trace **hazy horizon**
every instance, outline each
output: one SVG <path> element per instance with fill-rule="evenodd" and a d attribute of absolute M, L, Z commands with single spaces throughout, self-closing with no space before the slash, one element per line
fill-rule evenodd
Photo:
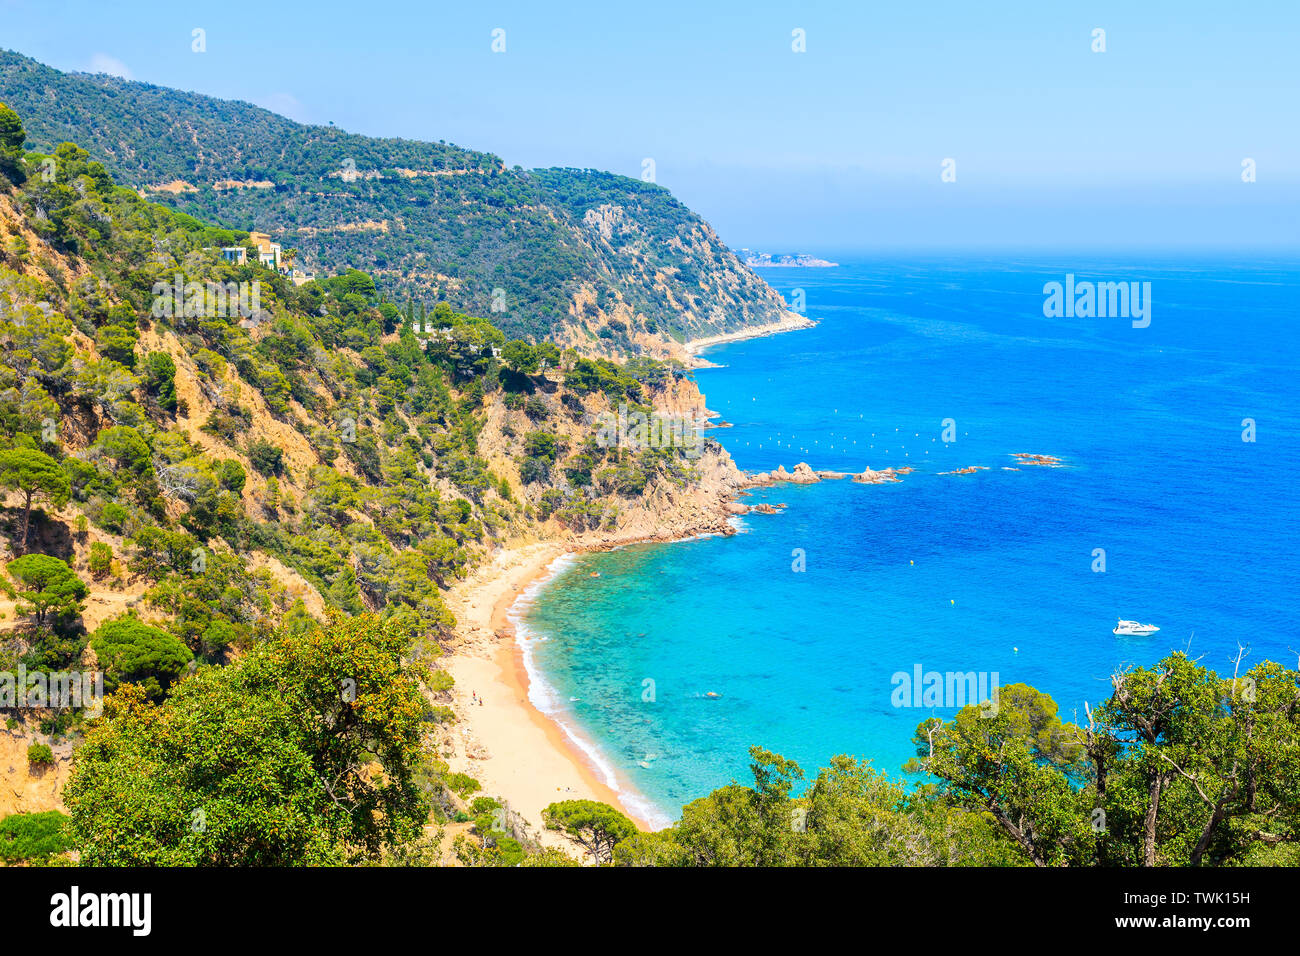
<path fill-rule="evenodd" d="M 187 13 L 156 2 L 128 24 L 111 10 L 77 0 L 64 6 L 54 30 L 49 7 L 25 0 L 5 0 L 2 45 L 62 70 L 100 72 L 262 106 L 296 121 L 335 126 L 357 133 L 449 142 L 498 154 L 510 165 L 591 167 L 638 177 L 651 159 L 657 181 L 714 225 L 728 245 L 777 252 L 916 250 L 1224 249 L 1293 250 L 1300 242 L 1300 132 L 1293 109 L 1300 82 L 1288 59 L 1300 34 L 1300 9 L 1280 3 L 1257 5 L 1239 26 L 1224 28 L 1226 5 L 1156 3 L 1139 12 L 1113 2 L 1051 11 L 1015 1 L 994 12 L 943 2 L 920 11 L 808 11 L 774 3 L 731 5 L 729 13 L 664 2 L 649 14 L 590 6 L 564 13 L 500 3 L 487 12 L 399 3 L 381 19 L 326 1 L 308 19 L 282 8 L 262 11 L 254 24 L 236 8 Z M 1253 160 L 1256 182 L 1242 182 L 1244 161 Z M 496 29 L 504 30 L 504 52 L 492 52 Z M 1105 31 L 1105 52 L 1095 52 L 1097 28 Z M 203 52 L 195 53 L 194 30 L 203 30 Z"/>

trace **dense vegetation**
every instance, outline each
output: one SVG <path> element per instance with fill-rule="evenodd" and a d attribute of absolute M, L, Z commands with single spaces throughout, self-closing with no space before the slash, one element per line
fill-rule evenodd
<path fill-rule="evenodd" d="M 916 730 L 917 757 L 905 769 L 920 776 L 911 787 L 849 756 L 836 756 L 806 787 L 800 766 L 760 747 L 751 749 L 753 786 L 732 784 L 686 806 L 677 825 L 655 834 L 637 833 L 613 808 L 577 800 L 551 806 L 547 824 L 575 833 L 596 860 L 636 866 L 1297 866 L 1300 859 L 1300 673 L 1266 661 L 1240 676 L 1222 678 L 1179 652 L 1153 666 L 1116 673 L 1112 696 L 1092 712 L 1086 727 L 1060 721 L 1053 700 L 1024 684 L 1001 688 L 996 715 L 979 706 L 967 706 L 951 720 L 927 719 Z"/>
<path fill-rule="evenodd" d="M 299 252 L 298 266 L 327 274 L 355 266 L 374 276 L 389 295 L 445 299 L 456 311 L 491 316 L 505 333 L 535 341 L 550 337 L 609 355 L 640 351 L 637 333 L 694 338 L 780 317 L 780 299 L 736 259 L 704 222 L 655 184 L 587 169 L 509 169 L 498 157 L 441 143 L 363 137 L 329 127 L 304 126 L 256 107 L 99 75 L 65 74 L 14 53 L 0 51 L 0 90 L 26 121 L 28 147 L 49 152 L 64 140 L 84 144 L 119 179 L 140 188 L 182 182 L 193 188 L 153 192 L 154 198 L 206 220 L 267 232 Z"/>
<path fill-rule="evenodd" d="M 422 760 L 421 723 L 434 717 L 419 690 L 421 665 L 401 661 L 409 640 L 398 625 L 366 615 L 281 634 L 260 644 L 236 666 L 205 669 L 179 684 L 162 708 L 150 702 L 141 684 L 113 696 L 80 750 L 64 798 L 72 813 L 72 830 L 84 864 L 94 865 L 311 865 L 377 859 L 385 848 L 415 839 L 432 806 L 415 781 Z"/>
<path fill-rule="evenodd" d="M 57 811 L 46 812 L 13 814 L 0 821 L 0 862 L 10 865 L 20 864 L 35 865 L 47 864 L 58 858 L 73 846 L 68 829 L 69 817 Z"/>
<path fill-rule="evenodd" d="M 216 247 L 248 244 L 248 234 L 211 226 L 117 186 L 104 166 L 73 143 L 24 155 L 22 120 L 0 103 L 0 149 L 19 150 L 0 182 L 0 486 L 8 505 L 0 522 L 10 549 L 0 586 L 13 601 L 14 625 L 0 635 L 0 670 L 50 673 L 98 667 L 113 698 L 80 749 L 66 797 L 82 859 L 109 862 L 221 862 L 317 862 L 423 858 L 422 823 L 453 821 L 479 787 L 434 758 L 431 742 L 454 715 L 446 704 L 452 679 L 436 665 L 453 621 L 440 593 L 499 540 L 549 520 L 579 531 L 612 524 L 624 504 L 655 481 L 686 482 L 694 473 L 681 448 L 654 449 L 637 455 L 596 443 L 591 408 L 617 400 L 648 412 L 655 391 L 682 375 L 680 367 L 645 358 L 629 364 L 589 361 L 552 343 L 510 339 L 490 322 L 436 302 L 390 300 L 367 274 L 351 268 L 298 286 L 260 265 L 232 263 Z M 31 766 L 55 763 L 49 743 L 81 740 L 87 725 L 82 710 L 62 705 L 32 710 L 3 704 L 11 726 L 36 733 Z M 309 699 L 285 696 L 282 672 L 328 646 L 331 672 L 357 695 L 337 714 L 337 687 Z M 393 723 L 368 724 L 367 667 L 409 691 Z M 244 791 L 222 784 L 210 761 L 235 772 L 223 745 L 243 739 Z M 526 851 L 507 831 L 483 828 L 475 852 Z M 159 804 L 208 814 L 201 839 L 184 819 L 156 816 Z M 307 791 L 282 808 L 257 789 L 264 783 L 283 796 L 297 779 Z M 257 298 L 214 300 L 211 292 L 257 284 Z M 85 617 L 92 598 L 114 609 L 88 626 Z M 311 710 L 315 732 L 291 722 Z M 178 275 L 186 308 L 172 308 Z M 127 848 L 107 834 L 135 833 Z"/>
<path fill-rule="evenodd" d="M 644 358 L 622 364 L 519 338 L 444 301 L 391 300 L 367 273 L 348 268 L 297 287 L 262 267 L 229 263 L 214 247 L 248 243 L 246 232 L 215 227 L 117 186 L 106 168 L 72 143 L 25 155 L 22 119 L 0 104 L 0 475 L 9 552 L 0 584 L 12 600 L 16 626 L 0 635 L 0 670 L 63 671 L 97 662 L 112 693 L 98 719 L 61 705 L 5 714 L 9 726 L 37 736 L 26 751 L 32 773 L 57 763 L 51 744 L 81 742 L 64 798 L 72 815 L 19 814 L 0 821 L 0 861 L 45 864 L 76 850 L 90 864 L 438 863 L 444 827 L 463 825 L 452 850 L 465 865 L 560 865 L 571 860 L 540 845 L 505 804 L 436 757 L 452 678 L 437 666 L 451 619 L 440 592 L 498 540 L 549 519 L 576 531 L 611 525 L 621 507 L 655 484 L 690 482 L 693 464 L 678 448 L 617 449 L 596 441 L 592 410 L 622 403 L 643 412 L 681 368 Z M 559 801 L 537 821 L 584 846 L 593 862 L 629 865 L 1295 865 L 1300 862 L 1300 703 L 1296 672 L 1269 662 L 1227 679 L 1176 653 L 1156 666 L 1116 674 L 1113 694 L 1079 726 L 1061 721 L 1051 699 L 1022 684 L 1003 688 L 995 716 L 974 707 L 919 725 L 911 788 L 848 756 L 835 757 L 806 788 L 802 767 L 755 747 L 752 786 L 733 784 L 687 806 L 674 828 L 644 835 L 614 809 L 588 800 Z M 194 284 L 260 283 L 256 308 L 161 314 L 153 307 L 177 274 Z M 121 599 L 91 630 L 85 620 L 90 597 Z M 643 190 L 608 184 L 564 194 L 576 211 L 604 189 Z"/>

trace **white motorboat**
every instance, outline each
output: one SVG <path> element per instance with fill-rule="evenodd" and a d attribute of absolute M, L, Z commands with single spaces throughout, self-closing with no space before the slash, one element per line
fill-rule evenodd
<path fill-rule="evenodd" d="M 1112 634 L 1124 636 L 1146 636 L 1154 633 L 1160 630 L 1158 626 L 1120 619 Z"/>

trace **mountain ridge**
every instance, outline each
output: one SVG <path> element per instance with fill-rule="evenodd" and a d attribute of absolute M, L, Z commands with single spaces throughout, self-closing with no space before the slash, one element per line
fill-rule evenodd
<path fill-rule="evenodd" d="M 63 141 L 74 141 L 102 160 L 110 173 L 152 199 L 199 218 L 244 231 L 263 231 L 297 253 L 297 264 L 330 274 L 351 267 L 372 274 L 383 291 L 394 298 L 440 299 L 466 314 L 489 315 L 502 331 L 536 341 L 548 339 L 590 355 L 647 355 L 688 359 L 682 343 L 794 319 L 781 297 L 731 251 L 707 222 L 655 184 L 592 169 L 508 167 L 497 155 L 437 142 L 361 136 L 335 128 L 301 124 L 258 106 L 101 74 L 64 73 L 15 52 L 0 51 L 0 97 L 25 118 L 28 148 L 48 153 Z"/>

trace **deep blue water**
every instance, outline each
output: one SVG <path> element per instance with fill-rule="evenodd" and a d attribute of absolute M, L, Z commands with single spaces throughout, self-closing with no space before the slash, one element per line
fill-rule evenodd
<path fill-rule="evenodd" d="M 766 489 L 745 500 L 788 504 L 784 514 L 745 516 L 743 534 L 583 556 L 568 563 L 525 612 L 540 700 L 600 755 L 598 760 L 668 820 L 686 803 L 733 779 L 748 780 L 748 747 L 756 743 L 799 761 L 810 775 L 836 753 L 852 753 L 896 774 L 914 751 L 910 736 L 921 719 L 955 709 L 893 707 L 893 673 L 923 670 L 996 672 L 999 684 L 1026 682 L 1054 696 L 1066 719 L 1107 695 L 1112 671 L 1188 647 L 1207 666 L 1230 673 L 1239 641 L 1250 647 L 1247 665 L 1267 658 L 1296 663 L 1297 515 L 1300 266 L 1294 260 L 1079 259 L 848 261 L 835 270 L 766 270 L 763 276 L 789 299 L 801 287 L 818 328 L 719 347 L 706 356 L 723 366 L 697 375 L 710 407 L 735 427 L 710 431 L 746 470 L 807 461 L 817 470 L 910 465 L 918 469 L 898 484 L 872 486 L 840 481 Z M 1152 282 L 1151 325 L 1139 330 L 1124 318 L 1044 318 L 1042 285 L 1069 272 L 1081 279 Z M 1010 470 L 1013 451 L 1060 455 L 1068 467 Z M 1148 638 L 1118 638 L 1110 632 L 1118 616 L 1158 624 L 1163 630 Z M 938 472 L 976 464 L 989 470 L 943 477 Z M 1244 418 L 1256 420 L 1256 442 L 1242 441 Z M 954 419 L 956 442 L 942 442 L 942 421 Z M 794 549 L 804 550 L 806 571 L 792 571 Z M 1093 571 L 1096 548 L 1105 549 L 1106 572 Z"/>

